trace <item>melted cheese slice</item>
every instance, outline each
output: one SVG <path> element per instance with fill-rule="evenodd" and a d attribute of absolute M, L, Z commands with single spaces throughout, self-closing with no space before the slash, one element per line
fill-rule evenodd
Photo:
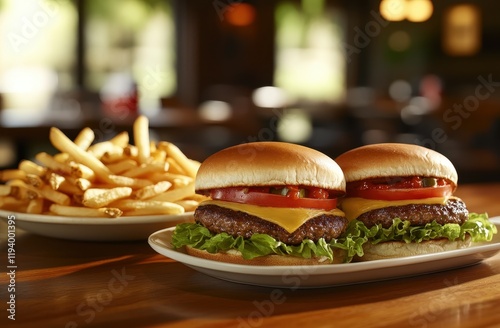
<path fill-rule="evenodd" d="M 208 200 L 201 203 L 200 206 L 207 205 L 214 205 L 230 209 L 236 211 L 241 211 L 260 218 L 280 226 L 290 233 L 294 231 L 311 218 L 324 214 L 345 217 L 344 212 L 338 209 L 334 209 L 330 211 L 302 208 L 287 208 L 267 207 L 245 204 L 214 200 Z"/>
<path fill-rule="evenodd" d="M 412 204 L 438 204 L 445 205 L 449 199 L 456 199 L 460 200 L 459 198 L 452 196 L 447 197 L 435 197 L 422 199 L 400 200 L 394 201 L 374 200 L 355 197 L 343 199 L 340 206 L 344 212 L 347 219 L 350 221 L 355 219 L 361 215 L 372 210 L 374 210 L 391 206 L 402 206 Z"/>

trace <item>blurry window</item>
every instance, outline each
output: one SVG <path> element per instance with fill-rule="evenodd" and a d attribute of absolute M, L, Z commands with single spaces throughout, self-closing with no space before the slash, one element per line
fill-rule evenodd
<path fill-rule="evenodd" d="M 335 103 L 344 100 L 346 85 L 346 59 L 344 55 L 342 46 L 345 32 L 344 16 L 338 8 L 327 5 L 324 0 L 303 0 L 299 2 L 289 0 L 281 2 L 277 5 L 275 17 L 277 30 L 276 35 L 276 65 L 274 75 L 275 85 L 285 90 L 289 95 L 297 100 L 303 100 Z"/>
<path fill-rule="evenodd" d="M 0 90 L 3 100 L 3 108 L 14 110 L 22 109 L 41 112 L 49 106 L 51 98 L 56 91 L 64 91 L 72 89 L 75 85 L 75 78 L 73 73 L 75 62 L 75 49 L 77 14 L 73 2 L 69 1 L 41 0 L 2 0 L 0 5 Z"/>
<path fill-rule="evenodd" d="M 174 27 L 171 2 L 167 0 L 87 0 L 87 18 L 85 34 L 86 38 L 86 52 L 85 63 L 87 70 L 86 83 L 90 90 L 101 92 L 108 82 L 122 79 L 122 84 L 127 82 L 123 80 L 129 79 L 137 85 L 143 102 L 142 107 L 153 106 L 158 99 L 172 95 L 176 90 Z"/>
<path fill-rule="evenodd" d="M 141 94 L 141 101 L 156 106 L 160 98 L 171 96 L 176 90 L 175 57 L 174 39 L 175 35 L 171 0 L 82 0 L 84 11 L 84 56 L 82 62 L 84 67 L 77 70 L 78 61 L 77 45 L 79 13 L 75 1 L 67 0 L 0 0 L 0 93 L 4 109 L 24 109 L 42 116 L 52 105 L 51 101 L 55 93 L 72 91 L 80 87 L 77 71 L 82 71 L 84 75 L 84 88 L 92 92 L 101 92 L 110 82 L 120 80 L 121 84 L 128 80 L 133 82 Z M 29 118 L 34 121 L 36 114 Z M 20 116 L 18 110 L 16 116 Z"/>

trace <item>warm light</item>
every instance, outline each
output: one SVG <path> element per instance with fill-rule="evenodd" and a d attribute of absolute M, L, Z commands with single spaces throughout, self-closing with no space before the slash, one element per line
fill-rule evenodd
<path fill-rule="evenodd" d="M 443 47 L 445 52 L 451 55 L 456 55 L 461 56 L 472 55 L 478 52 L 481 46 L 480 41 L 481 34 L 480 25 L 480 12 L 476 6 L 464 4 L 455 6 L 448 10 L 445 14 L 445 25 L 443 31 Z"/>
<path fill-rule="evenodd" d="M 405 19 L 409 21 L 416 22 L 422 22 L 428 20 L 432 16 L 433 10 L 433 5 L 431 0 L 382 0 L 380 4 L 380 13 L 386 20 L 391 21 L 401 21 Z"/>
<path fill-rule="evenodd" d="M 244 3 L 238 3 L 230 5 L 232 6 L 228 10 L 226 16 L 227 22 L 232 25 L 239 26 L 247 26 L 253 23 L 255 19 L 256 14 L 255 9 L 252 5 Z"/>
<path fill-rule="evenodd" d="M 382 0 L 380 4 L 380 13 L 386 20 L 391 21 L 400 21 L 406 18 L 406 12 L 407 11 L 406 6 L 407 5 L 405 0 Z"/>
<path fill-rule="evenodd" d="M 428 20 L 432 16 L 433 10 L 433 3 L 429 0 L 411 0 L 406 3 L 407 9 L 406 17 L 409 21 L 416 22 L 422 22 Z"/>
<path fill-rule="evenodd" d="M 277 87 L 268 86 L 264 87 L 261 87 L 255 90 L 252 95 L 252 99 L 255 105 L 264 108 L 282 108 L 287 106 L 288 102 L 288 98 L 286 94 L 283 89 Z"/>
<path fill-rule="evenodd" d="M 226 121 L 231 117 L 232 113 L 231 106 L 227 102 L 211 100 L 210 101 L 206 101 L 201 104 L 199 110 L 199 114 L 202 119 L 209 121 Z"/>

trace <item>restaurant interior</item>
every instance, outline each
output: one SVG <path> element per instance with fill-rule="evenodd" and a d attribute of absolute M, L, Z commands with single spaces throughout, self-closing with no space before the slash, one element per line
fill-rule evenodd
<path fill-rule="evenodd" d="M 283 141 L 301 144 L 317 149 L 334 158 L 346 150 L 366 144 L 382 142 L 398 142 L 418 144 L 441 152 L 455 164 L 461 183 L 500 181 L 500 21 L 497 17 L 499 3 L 494 1 L 434 0 L 187 0 L 0 0 L 0 169 L 14 167 L 22 160 L 42 151 L 55 152 L 48 139 L 50 126 L 56 126 L 73 138 L 84 127 L 91 127 L 99 140 L 107 140 L 123 130 L 130 131 L 135 117 L 141 113 L 150 119 L 151 137 L 176 143 L 190 157 L 200 161 L 216 151 L 232 145 L 255 141 Z"/>

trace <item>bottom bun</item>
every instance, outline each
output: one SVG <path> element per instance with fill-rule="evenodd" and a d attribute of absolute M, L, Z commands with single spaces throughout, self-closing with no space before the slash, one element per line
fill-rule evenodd
<path fill-rule="evenodd" d="M 355 257 L 354 261 L 368 261 L 375 260 L 396 258 L 435 253 L 446 251 L 466 248 L 471 245 L 471 239 L 468 234 L 464 240 L 449 241 L 448 239 L 441 239 L 425 241 L 418 243 L 409 243 L 396 241 L 392 242 L 384 242 L 376 244 L 367 243 L 363 245 L 364 255 L 361 257 Z"/>
<path fill-rule="evenodd" d="M 235 250 L 222 253 L 215 253 L 213 254 L 206 251 L 197 249 L 187 246 L 185 251 L 190 255 L 205 259 L 222 262 L 237 264 L 250 265 L 273 266 L 302 265 L 318 265 L 342 263 L 345 256 L 345 252 L 339 249 L 334 251 L 334 258 L 332 262 L 327 257 L 315 258 L 310 258 L 310 259 L 292 256 L 278 255 L 269 255 L 257 257 L 253 259 L 244 259 L 239 251 Z"/>

